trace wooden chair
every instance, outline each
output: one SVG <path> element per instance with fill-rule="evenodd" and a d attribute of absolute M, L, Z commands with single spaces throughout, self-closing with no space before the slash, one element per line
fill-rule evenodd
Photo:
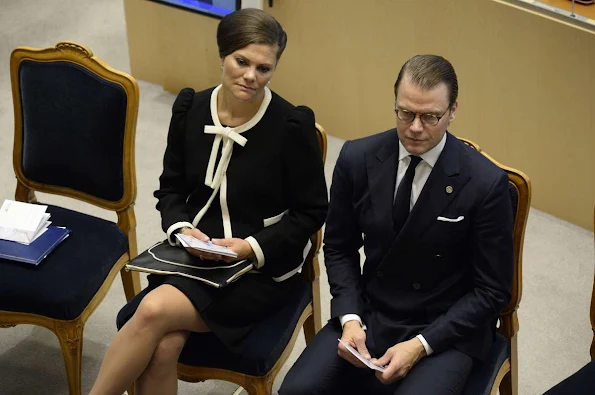
<path fill-rule="evenodd" d="M 303 326 L 306 343 L 310 342 L 322 327 L 319 277 L 320 273 L 318 257 L 322 241 L 322 230 L 318 230 L 311 238 L 311 247 L 303 266 L 302 274 L 306 281 L 301 293 L 297 292 L 282 310 L 263 322 L 254 330 L 246 341 L 247 346 L 241 359 L 227 351 L 222 344 L 216 341 L 206 341 L 206 336 L 191 336 L 181 356 L 178 366 L 178 378 L 184 381 L 197 382 L 212 379 L 228 381 L 240 385 L 251 395 L 272 395 L 272 388 L 275 377 L 291 353 L 300 330 Z M 327 142 L 326 133 L 320 125 L 316 124 L 323 163 L 326 158 Z M 201 349 L 201 353 L 192 353 L 197 349 Z"/>
<path fill-rule="evenodd" d="M 517 334 L 519 327 L 517 312 L 522 294 L 522 256 L 525 230 L 531 199 L 531 184 L 529 178 L 521 171 L 502 165 L 480 149 L 477 144 L 465 139 L 460 139 L 467 144 L 477 150 L 505 171 L 509 178 L 509 191 L 513 205 L 514 221 L 514 270 L 511 301 L 507 307 L 500 313 L 498 333 L 489 355 L 483 364 L 472 371 L 465 388 L 464 395 L 496 395 L 499 389 L 501 395 L 518 395 L 518 363 Z"/>
<path fill-rule="evenodd" d="M 228 351 L 226 347 L 211 333 L 192 333 L 181 354 L 178 365 L 178 376 L 181 381 L 198 382 L 212 379 L 228 381 L 240 385 L 251 395 L 272 395 L 272 388 L 275 377 L 289 356 L 301 329 L 303 326 L 306 343 L 310 342 L 322 326 L 319 277 L 320 273 L 318 257 L 322 242 L 322 230 L 318 230 L 311 238 L 311 246 L 304 263 L 301 274 L 305 280 L 301 290 L 296 290 L 284 307 L 256 327 L 244 342 L 245 348 L 241 357 Z M 320 125 L 316 124 L 317 134 L 322 156 L 323 164 L 326 158 L 327 142 L 326 133 Z M 145 289 L 129 304 L 138 305 L 149 289 Z M 117 324 L 120 329 L 124 324 L 125 318 L 119 316 Z M 127 391 L 129 395 L 134 395 L 134 387 Z"/>
<path fill-rule="evenodd" d="M 322 230 L 318 230 L 310 239 L 312 245 L 304 262 L 302 273 L 306 281 L 300 291 L 296 291 L 285 306 L 254 329 L 245 342 L 246 346 L 241 358 L 229 352 L 223 344 L 211 333 L 193 333 L 184 347 L 178 363 L 178 376 L 181 381 L 198 382 L 213 379 L 228 381 L 240 385 L 251 395 L 272 395 L 272 385 L 277 374 L 291 353 L 300 330 L 303 326 L 306 342 L 310 342 L 322 327 L 319 277 L 320 273 L 318 257 L 322 241 Z M 325 130 L 316 123 L 323 164 L 326 158 L 327 140 Z M 144 289 L 130 304 L 139 303 L 149 289 Z M 125 319 L 118 317 L 118 328 L 122 327 Z M 129 388 L 128 395 L 134 395 L 134 388 Z"/>
<path fill-rule="evenodd" d="M 19 201 L 37 203 L 35 191 L 74 198 L 117 213 L 118 224 L 58 206 L 47 205 L 53 224 L 72 229 L 72 234 L 37 266 L 8 261 L 0 261 L 0 327 L 6 328 L 22 324 L 43 325 L 57 335 L 65 362 L 70 395 L 81 395 L 81 369 L 83 332 L 86 321 L 106 295 L 117 274 L 121 273 L 126 296 L 129 300 L 140 291 L 139 274 L 123 271 L 124 265 L 137 254 L 134 205 L 136 196 L 135 155 L 135 134 L 139 96 L 137 83 L 131 76 L 113 69 L 94 56 L 88 48 L 72 42 L 60 42 L 54 47 L 43 49 L 19 47 L 12 52 L 10 62 L 15 124 L 13 164 L 17 180 L 15 198 Z"/>

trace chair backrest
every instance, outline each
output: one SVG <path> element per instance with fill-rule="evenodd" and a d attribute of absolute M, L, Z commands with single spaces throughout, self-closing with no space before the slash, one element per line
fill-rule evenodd
<path fill-rule="evenodd" d="M 320 270 L 319 263 L 317 258 L 322 244 L 322 229 L 320 229 L 310 238 L 312 246 L 309 251 L 303 266 L 302 273 L 305 278 L 308 282 L 314 283 L 320 274 Z M 327 150 L 327 138 L 326 133 L 323 127 L 317 123 L 316 124 L 317 135 L 322 157 L 322 162 L 325 163 Z M 320 290 L 315 290 L 314 293 L 315 293 Z"/>
<path fill-rule="evenodd" d="M 79 199 L 106 209 L 122 212 L 134 203 L 136 196 L 135 151 L 135 135 L 139 96 L 137 83 L 131 76 L 113 69 L 94 56 L 88 48 L 72 42 L 60 42 L 53 47 L 45 49 L 19 47 L 12 52 L 10 62 L 15 126 L 13 164 L 17 179 L 17 200 L 34 201 L 34 191 L 57 194 Z"/>
<path fill-rule="evenodd" d="M 511 301 L 505 309 L 500 313 L 500 321 L 499 332 L 509 340 L 515 336 L 519 328 L 517 312 L 522 295 L 522 257 L 525 231 L 531 199 L 531 184 L 527 175 L 520 171 L 501 164 L 495 160 L 479 148 L 479 146 L 475 143 L 463 138 L 458 138 L 471 147 L 477 150 L 506 172 L 509 178 L 509 190 L 513 208 L 514 220 L 513 230 L 514 252 L 514 266 Z"/>

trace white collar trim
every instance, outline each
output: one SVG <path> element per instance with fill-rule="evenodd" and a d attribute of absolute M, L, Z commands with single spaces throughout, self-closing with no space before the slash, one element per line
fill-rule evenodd
<path fill-rule="evenodd" d="M 196 226 L 208 209 L 220 188 L 231 158 L 234 142 L 244 147 L 248 140 L 240 134 L 254 127 L 263 117 L 272 99 L 272 94 L 269 88 L 265 86 L 264 93 L 264 98 L 257 112 L 248 122 L 236 127 L 223 127 L 218 116 L 217 97 L 222 85 L 218 85 L 212 92 L 210 102 L 211 115 L 214 125 L 204 125 L 204 133 L 209 134 L 215 134 L 210 156 L 204 181 L 205 185 L 213 189 L 212 195 L 204 206 L 195 217 L 192 224 Z M 220 145 L 223 140 L 223 146 L 220 158 L 215 172 L 215 165 Z M 223 190 L 220 198 L 226 202 L 226 196 Z"/>

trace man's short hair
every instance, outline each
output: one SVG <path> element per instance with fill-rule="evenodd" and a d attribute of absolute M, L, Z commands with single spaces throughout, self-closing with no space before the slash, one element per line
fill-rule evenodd
<path fill-rule="evenodd" d="M 442 57 L 437 55 L 416 55 L 410 59 L 402 66 L 397 79 L 394 85 L 394 92 L 396 98 L 401 81 L 405 75 L 418 87 L 423 90 L 428 90 L 433 88 L 443 82 L 447 87 L 449 92 L 449 109 L 456 102 L 458 95 L 458 80 L 454 69 L 451 63 Z"/>

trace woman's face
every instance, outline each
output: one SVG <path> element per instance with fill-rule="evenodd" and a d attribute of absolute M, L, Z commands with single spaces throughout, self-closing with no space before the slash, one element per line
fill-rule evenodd
<path fill-rule="evenodd" d="M 271 79 L 275 69 L 277 61 L 276 57 L 278 49 L 278 45 L 260 44 L 249 44 L 249 45 L 234 52 L 222 59 L 222 81 L 223 87 L 239 101 L 246 102 L 262 99 L 265 86 Z"/>

